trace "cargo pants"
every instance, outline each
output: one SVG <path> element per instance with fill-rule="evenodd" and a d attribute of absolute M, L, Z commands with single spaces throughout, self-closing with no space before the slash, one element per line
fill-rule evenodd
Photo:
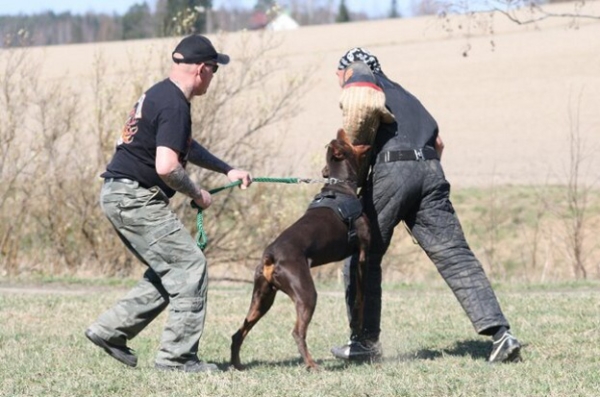
<path fill-rule="evenodd" d="M 378 340 L 380 331 L 382 291 L 381 287 L 382 275 L 381 262 L 388 248 L 396 226 L 403 220 L 415 239 L 435 265 L 438 271 L 458 300 L 471 322 L 476 332 L 485 335 L 490 335 L 500 326 L 509 326 L 484 270 L 467 243 L 460 223 L 450 200 L 450 185 L 446 180 L 439 160 L 378 162 L 374 166 L 363 197 L 365 212 L 370 220 L 372 241 L 369 253 L 365 297 L 364 324 L 362 330 L 351 330 L 351 340 Z M 346 287 L 346 301 L 350 323 L 356 288 L 354 275 L 358 257 L 352 256 L 345 261 L 343 273 Z"/>
<path fill-rule="evenodd" d="M 102 209 L 129 250 L 148 267 L 142 279 L 128 294 L 100 316 L 90 328 L 93 332 L 112 343 L 123 345 L 138 334 L 168 306 L 169 310 L 156 359 L 157 364 L 174 366 L 197 360 L 198 343 L 202 335 L 205 320 L 208 280 L 206 259 L 193 238 L 168 205 L 170 199 L 157 187 L 146 189 L 136 182 L 125 179 L 107 179 L 102 187 L 100 201 Z"/>

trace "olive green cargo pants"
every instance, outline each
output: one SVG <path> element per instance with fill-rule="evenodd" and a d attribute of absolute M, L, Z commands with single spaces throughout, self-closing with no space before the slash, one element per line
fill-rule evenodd
<path fill-rule="evenodd" d="M 123 298 L 99 317 L 89 328 L 101 337 L 115 344 L 124 344 L 140 332 L 168 306 L 169 312 L 156 359 L 156 364 L 177 365 L 196 360 L 199 340 L 202 334 L 205 320 L 208 278 L 206 260 L 194 239 L 184 227 L 173 211 L 168 208 L 169 198 L 158 188 L 143 189 L 137 182 L 121 179 L 107 179 L 102 188 L 100 200 L 102 209 L 127 247 L 148 267 L 142 280 Z"/>

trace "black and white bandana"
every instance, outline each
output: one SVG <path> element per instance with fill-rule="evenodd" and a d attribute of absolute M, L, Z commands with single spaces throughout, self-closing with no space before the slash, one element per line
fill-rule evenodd
<path fill-rule="evenodd" d="M 352 63 L 357 61 L 361 61 L 368 65 L 372 71 L 377 73 L 381 72 L 381 68 L 378 60 L 376 56 L 372 55 L 369 51 L 359 47 L 356 47 L 346 52 L 340 59 L 338 66 L 338 70 L 343 70 Z"/>

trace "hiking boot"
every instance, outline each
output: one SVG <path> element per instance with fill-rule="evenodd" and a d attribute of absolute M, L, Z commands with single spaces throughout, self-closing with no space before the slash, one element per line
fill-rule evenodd
<path fill-rule="evenodd" d="M 352 361 L 380 361 L 382 357 L 382 348 L 380 342 L 364 341 L 363 342 L 350 340 L 346 345 L 331 348 L 331 352 L 335 358 Z"/>
<path fill-rule="evenodd" d="M 202 362 L 200 361 L 193 361 L 184 364 L 176 365 L 168 365 L 155 363 L 155 369 L 162 371 L 177 371 L 189 373 L 203 373 L 218 372 L 219 370 L 216 364 Z"/>
<path fill-rule="evenodd" d="M 110 342 L 102 338 L 89 329 L 85 330 L 85 336 L 93 343 L 99 347 L 103 348 L 105 352 L 117 360 L 126 365 L 132 367 L 136 367 L 138 360 L 133 351 L 125 345 L 117 345 Z"/>
<path fill-rule="evenodd" d="M 493 342 L 492 351 L 489 358 L 489 363 L 513 362 L 521 361 L 520 353 L 521 345 L 517 339 L 507 330 L 499 339 Z"/>

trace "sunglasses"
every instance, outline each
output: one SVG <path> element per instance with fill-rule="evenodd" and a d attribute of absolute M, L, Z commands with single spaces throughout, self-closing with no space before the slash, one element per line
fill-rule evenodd
<path fill-rule="evenodd" d="M 219 67 L 219 65 L 215 63 L 205 63 L 205 65 L 210 66 L 212 70 L 213 74 L 217 72 Z"/>

